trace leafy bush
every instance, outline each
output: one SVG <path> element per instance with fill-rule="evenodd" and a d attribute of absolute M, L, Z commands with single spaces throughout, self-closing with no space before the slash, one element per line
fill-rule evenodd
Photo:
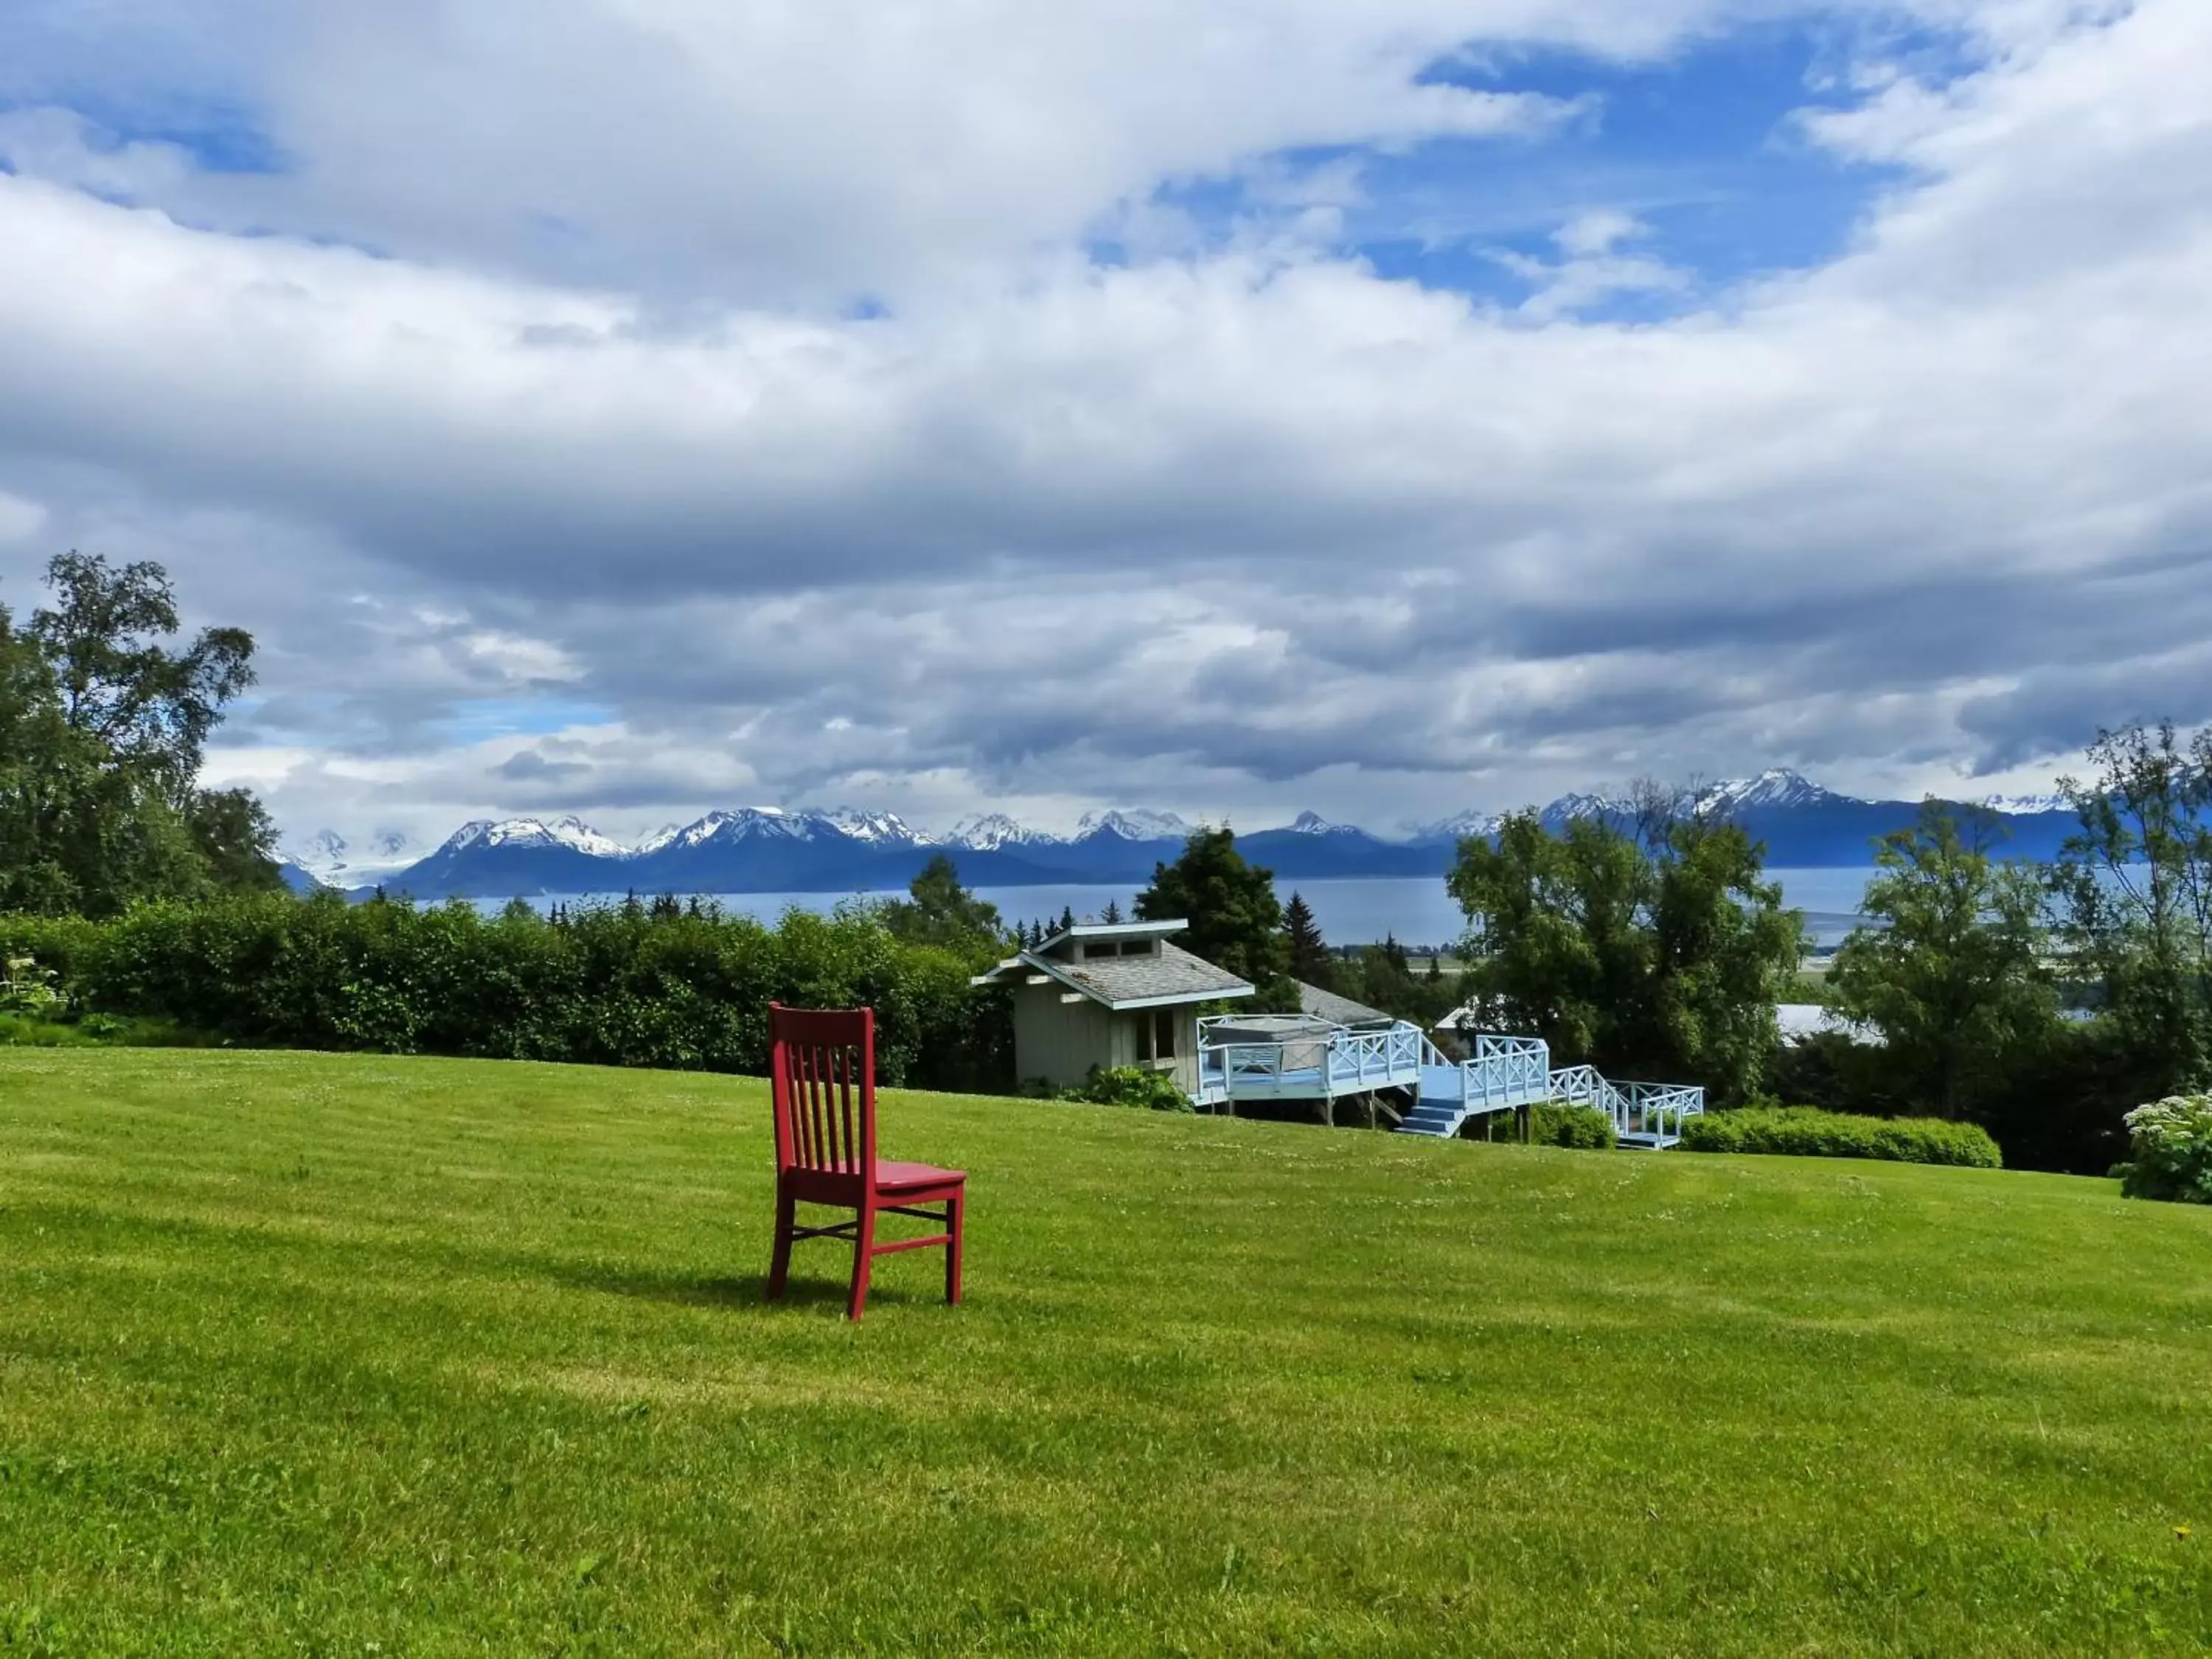
<path fill-rule="evenodd" d="M 769 1000 L 805 1006 L 871 1005 L 878 1011 L 878 1072 L 886 1085 L 959 1089 L 1001 1087 L 1011 1073 L 1011 1025 L 1004 1000 L 970 990 L 967 962 L 941 949 L 902 944 L 858 907 L 826 917 L 793 910 L 773 928 L 747 919 L 627 905 L 544 919 L 521 908 L 489 918 L 462 902 L 429 908 L 380 901 L 352 905 L 333 893 L 299 900 L 279 893 L 208 902 L 144 903 L 109 921 L 0 916 L 0 950 L 59 968 L 63 987 L 80 1006 L 258 1046 L 496 1057 L 756 1073 L 766 1071 Z"/>
<path fill-rule="evenodd" d="M 0 1013 L 21 1016 L 34 1021 L 58 1019 L 66 1010 L 66 999 L 55 984 L 58 975 L 52 970 L 41 968 L 33 955 L 9 956 L 5 963 L 5 979 L 0 979 Z"/>
<path fill-rule="evenodd" d="M 2212 1204 L 2212 1095 L 2170 1097 L 2130 1111 L 2125 1120 L 2131 1139 L 2133 1161 L 2120 1169 L 2126 1196 L 2170 1201 Z"/>
<path fill-rule="evenodd" d="M 1832 1113 L 1810 1108 L 1747 1108 L 1691 1117 L 1685 1124 L 1680 1146 L 1693 1152 L 1863 1158 L 1993 1169 L 2002 1167 L 2002 1158 L 1996 1142 L 1979 1126 L 1932 1119 L 1881 1119 Z"/>
<path fill-rule="evenodd" d="M 1193 1102 L 1170 1074 L 1138 1066 L 1124 1066 L 1105 1069 L 1094 1068 L 1085 1085 L 1069 1093 L 1072 1098 L 1095 1103 L 1134 1107 L 1162 1111 L 1189 1113 L 1196 1110 Z"/>
<path fill-rule="evenodd" d="M 1581 1150 L 1611 1150 L 1618 1145 L 1614 1124 L 1607 1114 L 1592 1106 L 1548 1103 L 1532 1108 L 1531 1139 L 1534 1144 Z"/>

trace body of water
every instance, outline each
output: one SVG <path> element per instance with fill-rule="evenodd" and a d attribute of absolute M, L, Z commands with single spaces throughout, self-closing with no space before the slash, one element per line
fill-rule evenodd
<path fill-rule="evenodd" d="M 1293 884 L 1310 905 L 1324 937 L 1335 945 L 1364 944 L 1394 937 L 1411 948 L 1448 947 L 1460 938 L 1465 923 L 1440 878 L 1317 879 Z M 1866 869 L 1780 869 L 1767 873 L 1783 884 L 1786 904 L 1806 911 L 1808 931 L 1816 947 L 1832 948 L 1857 923 L 1859 905 L 1872 871 Z M 1130 915 L 1137 886 L 1085 885 L 978 888 L 978 895 L 997 906 L 1006 922 L 1055 921 L 1066 909 L 1080 918 L 1095 916 L 1111 902 Z M 708 895 L 726 912 L 772 921 L 793 908 L 824 913 L 849 898 L 903 898 L 903 890 L 865 893 L 756 893 Z M 619 902 L 622 895 L 546 896 L 532 902 L 541 911 L 562 902 L 574 905 Z M 1286 901 L 1290 889 L 1278 884 Z"/>

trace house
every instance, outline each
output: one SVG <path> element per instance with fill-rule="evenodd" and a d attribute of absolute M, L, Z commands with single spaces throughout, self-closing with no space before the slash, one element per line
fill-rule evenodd
<path fill-rule="evenodd" d="M 1083 924 L 1066 928 L 973 979 L 973 984 L 1010 987 L 1013 1010 L 1017 1075 L 1060 1086 L 1079 1085 L 1097 1069 L 1137 1066 L 1170 1073 L 1187 1093 L 1199 1089 L 1197 1013 L 1201 1005 L 1254 995 L 1254 986 L 1171 943 L 1171 936 L 1188 929 L 1186 920 Z"/>

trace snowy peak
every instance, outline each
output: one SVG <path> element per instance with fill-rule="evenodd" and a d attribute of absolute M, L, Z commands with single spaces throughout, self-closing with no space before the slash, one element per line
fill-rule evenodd
<path fill-rule="evenodd" d="M 871 812 L 843 808 L 826 813 L 811 813 L 805 816 L 831 827 L 853 840 L 893 846 L 928 844 L 933 839 L 915 831 L 896 815 L 889 812 Z"/>
<path fill-rule="evenodd" d="M 1292 833 L 1316 836 L 1358 836 L 1366 833 L 1353 826 L 1339 824 L 1324 818 L 1314 811 L 1307 811 L 1300 813 L 1287 829 Z"/>
<path fill-rule="evenodd" d="M 689 824 L 667 826 L 641 841 L 631 855 L 643 857 L 671 849 L 686 850 L 710 844 L 786 842 L 809 842 L 827 836 L 882 847 L 904 847 L 932 844 L 931 838 L 915 831 L 895 814 L 846 809 L 788 811 L 777 807 L 744 807 L 711 811 Z"/>
<path fill-rule="evenodd" d="M 1811 781 L 1792 769 L 1770 769 L 1752 778 L 1726 781 L 1683 792 L 1674 799 L 1674 809 L 1681 815 L 1728 820 L 1751 811 L 1808 811 L 1832 805 L 1860 804 Z M 1540 815 L 1546 824 L 1559 825 L 1578 818 L 1596 817 L 1620 819 L 1635 816 L 1639 807 L 1634 794 L 1619 792 L 1571 793 L 1549 804 Z"/>
<path fill-rule="evenodd" d="M 1770 769 L 1753 779 L 1726 781 L 1693 793 L 1687 804 L 1699 814 L 1725 817 L 1752 809 L 1782 810 L 1802 809 L 1850 800 L 1786 769 Z"/>
<path fill-rule="evenodd" d="M 1003 812 L 974 815 L 959 822 L 944 839 L 947 846 L 976 851 L 993 851 L 1009 846 L 1051 844 L 1058 839 L 1048 833 L 1029 829 Z"/>
<path fill-rule="evenodd" d="M 1191 834 L 1191 827 L 1176 814 L 1141 810 L 1115 810 L 1100 813 L 1086 813 L 1079 822 L 1075 836 L 1078 842 L 1105 835 L 1137 842 L 1185 839 Z"/>
<path fill-rule="evenodd" d="M 1542 822 L 1550 825 L 1561 824 L 1578 819 L 1622 815 L 1633 811 L 1633 804 L 1626 797 L 1601 793 L 1583 793 L 1564 794 L 1544 808 L 1540 816 Z"/>
<path fill-rule="evenodd" d="M 453 854 L 472 848 L 562 848 L 592 857 L 621 858 L 628 856 L 630 849 L 572 816 L 550 821 L 527 817 L 501 820 L 477 820 L 463 826 L 439 850 Z"/>
<path fill-rule="evenodd" d="M 2010 795 L 1994 795 L 1984 798 L 1978 804 L 1991 811 L 2008 816 L 2022 816 L 2073 811 L 2073 803 L 2067 796 L 2056 793 L 2045 794 Z"/>
<path fill-rule="evenodd" d="M 286 854 L 295 865 L 321 879 L 356 884 L 401 870 L 421 855 L 422 849 L 405 831 L 388 829 L 375 830 L 362 846 L 356 847 L 336 830 L 325 829 L 317 832 Z"/>
<path fill-rule="evenodd" d="M 714 843 L 734 844 L 755 841 L 801 841 L 810 838 L 805 823 L 778 808 L 747 808 L 714 811 L 682 828 L 663 832 L 648 850 L 658 851 L 666 848 L 687 850 Z"/>
<path fill-rule="evenodd" d="M 291 853 L 292 860 L 301 868 L 319 876 L 343 872 L 349 866 L 349 844 L 343 836 L 333 830 L 325 829 L 309 837 Z"/>
<path fill-rule="evenodd" d="M 458 854 L 478 844 L 496 827 L 495 821 L 486 819 L 467 821 L 443 842 L 437 850 L 441 854 Z"/>
<path fill-rule="evenodd" d="M 1405 826 L 1412 840 L 1418 842 L 1455 842 L 1472 836 L 1485 836 L 1496 833 L 1502 821 L 1498 814 L 1469 810 L 1444 819 L 1424 824 L 1411 824 Z"/>

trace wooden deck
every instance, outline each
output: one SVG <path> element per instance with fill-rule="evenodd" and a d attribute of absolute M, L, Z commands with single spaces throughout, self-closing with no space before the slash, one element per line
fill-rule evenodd
<path fill-rule="evenodd" d="M 1588 1066 L 1553 1070 L 1547 1044 L 1537 1038 L 1477 1036 L 1470 1058 L 1454 1064 L 1418 1028 L 1403 1021 L 1383 1030 L 1306 1030 L 1275 1042 L 1208 1040 L 1237 1032 L 1231 1020 L 1200 1021 L 1199 1085 L 1193 1099 L 1203 1109 L 1234 1110 L 1237 1102 L 1333 1101 L 1346 1096 L 1399 1092 L 1410 1107 L 1398 1122 L 1399 1132 L 1441 1138 L 1455 1137 L 1471 1118 L 1550 1102 L 1584 1104 L 1608 1114 L 1621 1145 L 1662 1149 L 1679 1142 L 1683 1121 L 1704 1111 L 1704 1090 L 1690 1085 L 1612 1083 Z"/>

